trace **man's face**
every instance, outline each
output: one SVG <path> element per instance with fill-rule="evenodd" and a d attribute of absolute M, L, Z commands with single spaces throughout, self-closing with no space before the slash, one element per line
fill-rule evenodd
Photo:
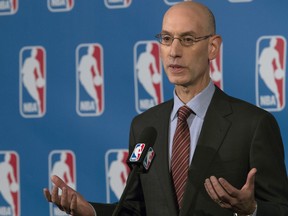
<path fill-rule="evenodd" d="M 170 82 L 176 85 L 200 87 L 207 84 L 209 81 L 209 62 L 208 51 L 209 37 L 208 39 L 200 41 L 191 46 L 187 47 L 181 45 L 179 39 L 174 39 L 173 43 L 169 46 L 161 45 L 161 58 L 167 75 Z M 169 10 L 163 18 L 162 33 L 168 34 L 176 38 L 187 35 L 191 35 L 195 37 L 199 37 L 211 34 L 213 32 L 208 32 L 207 25 L 207 18 L 204 14 L 201 8 L 196 8 L 194 9 L 182 7 L 177 7 Z"/>

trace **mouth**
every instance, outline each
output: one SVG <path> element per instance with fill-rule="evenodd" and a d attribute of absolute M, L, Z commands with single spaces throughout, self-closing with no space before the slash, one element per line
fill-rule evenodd
<path fill-rule="evenodd" d="M 168 68 L 173 72 L 177 73 L 181 72 L 184 68 L 183 66 L 176 64 L 171 64 L 167 66 L 169 67 Z"/>

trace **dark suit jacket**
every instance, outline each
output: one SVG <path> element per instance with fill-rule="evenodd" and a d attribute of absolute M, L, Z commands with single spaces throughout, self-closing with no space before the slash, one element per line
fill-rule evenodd
<path fill-rule="evenodd" d="M 251 168 L 256 167 L 257 171 L 255 183 L 255 195 L 258 205 L 257 216 L 288 216 L 288 184 L 284 158 L 284 150 L 279 128 L 273 116 L 269 113 L 241 100 L 233 98 L 216 88 L 215 92 L 206 114 L 196 149 L 190 166 L 187 187 L 184 196 L 184 203 L 180 213 L 177 212 L 176 203 L 176 198 L 169 169 L 168 146 L 169 121 L 173 105 L 173 100 L 161 104 L 135 117 L 132 122 L 130 133 L 130 152 L 133 148 L 144 127 L 154 126 L 157 131 L 157 137 L 154 147 L 156 155 L 148 173 L 139 175 L 138 179 L 134 181 L 134 185 L 130 189 L 121 215 L 176 216 L 232 216 L 232 212 L 222 208 L 209 197 L 204 187 L 205 178 L 210 176 L 223 177 L 236 187 L 240 189 L 245 184 L 248 172 Z M 95 208 L 98 215 L 110 215 L 113 208 L 95 204 Z"/>

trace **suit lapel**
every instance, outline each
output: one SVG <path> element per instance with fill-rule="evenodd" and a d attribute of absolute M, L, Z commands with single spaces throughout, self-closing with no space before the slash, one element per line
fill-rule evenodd
<path fill-rule="evenodd" d="M 224 93 L 220 90 L 216 88 L 215 92 L 212 99 L 206 114 L 195 152 L 189 170 L 187 186 L 184 196 L 183 208 L 181 209 L 180 216 L 189 215 L 195 210 L 196 199 L 199 192 L 199 188 L 202 188 L 204 184 L 205 178 L 207 178 L 207 172 L 216 155 L 217 152 L 220 147 L 225 136 L 230 126 L 230 122 L 224 117 L 231 113 L 231 109 L 229 103 L 225 99 Z"/>
<path fill-rule="evenodd" d="M 173 100 L 166 102 L 162 108 L 158 110 L 158 113 L 155 119 L 155 125 L 157 125 L 158 131 L 157 139 L 154 147 L 156 155 L 155 159 L 158 161 L 154 165 L 156 166 L 158 178 L 160 182 L 161 186 L 161 191 L 165 196 L 167 201 L 167 205 L 170 211 L 169 210 L 171 216 L 178 215 L 175 200 L 175 194 L 174 194 L 172 181 L 169 169 L 169 160 L 168 156 L 169 146 L 168 140 L 169 130 L 169 123 L 170 119 L 171 111 L 173 107 Z"/>

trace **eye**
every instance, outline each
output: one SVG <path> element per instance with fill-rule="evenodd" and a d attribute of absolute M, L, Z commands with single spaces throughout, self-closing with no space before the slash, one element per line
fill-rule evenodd
<path fill-rule="evenodd" d="M 194 37 L 190 36 L 184 36 L 182 39 L 183 42 L 187 44 L 193 44 L 195 41 Z"/>
<path fill-rule="evenodd" d="M 162 41 L 165 43 L 170 42 L 172 39 L 173 38 L 169 35 L 161 35 Z"/>

